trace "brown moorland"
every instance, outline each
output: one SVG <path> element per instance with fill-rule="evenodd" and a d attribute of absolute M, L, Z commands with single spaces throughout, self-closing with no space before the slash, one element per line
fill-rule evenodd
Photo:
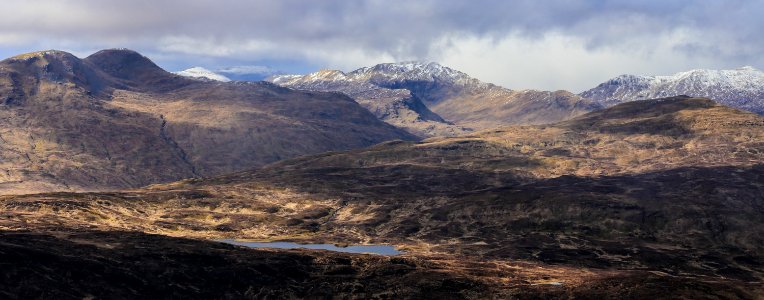
<path fill-rule="evenodd" d="M 36 239 L 52 240 L 41 253 L 49 253 L 101 242 L 101 236 L 127 248 L 115 261 L 120 262 L 148 255 L 136 246 L 150 244 L 181 256 L 207 253 L 200 260 L 184 261 L 173 254 L 151 258 L 150 263 L 171 266 L 170 270 L 192 270 L 198 262 L 225 261 L 212 269 L 239 264 L 228 259 L 245 255 L 253 265 L 271 255 L 280 257 L 352 257 L 352 279 L 378 284 L 379 291 L 390 292 L 400 279 L 376 275 L 371 279 L 358 270 L 387 270 L 396 266 L 389 258 L 369 269 L 368 265 L 380 257 L 307 251 L 258 251 L 211 243 L 191 249 L 175 247 L 186 238 L 207 239 L 233 238 L 250 240 L 349 243 L 389 243 L 407 251 L 402 260 L 416 262 L 416 276 L 456 276 L 459 280 L 429 286 L 429 280 L 413 281 L 401 293 L 415 298 L 425 286 L 428 291 L 447 291 L 458 298 L 517 297 L 730 298 L 760 298 L 764 269 L 764 117 L 721 106 L 708 99 L 675 97 L 627 103 L 551 125 L 516 126 L 450 138 L 434 138 L 419 142 L 390 142 L 363 149 L 321 154 L 282 161 L 256 170 L 205 179 L 190 179 L 131 191 L 102 193 L 56 193 L 1 197 L 0 229 L 20 239 L 3 249 L 34 249 Z M 307 263 L 297 263 L 303 283 L 330 280 Z M 81 257 L 110 257 L 118 254 L 90 245 Z M 171 279 L 199 287 L 205 279 L 190 276 Z M 321 295 L 318 290 L 304 291 L 297 287 L 286 290 L 302 295 Z M 11 262 L 5 273 L 19 271 L 24 265 Z M 107 288 L 117 283 L 107 278 L 101 280 Z M 123 265 L 128 270 L 144 270 L 141 266 Z M 98 275 L 114 268 L 98 266 Z M 367 299 L 368 294 L 344 294 Z"/>

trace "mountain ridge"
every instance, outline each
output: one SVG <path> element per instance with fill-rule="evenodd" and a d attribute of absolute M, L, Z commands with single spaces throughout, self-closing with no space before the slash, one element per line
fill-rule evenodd
<path fill-rule="evenodd" d="M 415 132 L 422 132 L 419 136 L 452 136 L 466 133 L 473 129 L 482 129 L 511 124 L 533 124 L 548 123 L 563 120 L 601 107 L 597 104 L 566 91 L 549 92 L 532 90 L 514 91 L 475 79 L 462 72 L 434 63 L 405 62 L 380 64 L 355 70 L 348 73 L 336 70 L 323 70 L 305 75 L 281 75 L 271 77 L 267 80 L 287 87 L 305 90 L 332 91 L 344 92 L 358 100 L 372 111 L 380 109 L 372 106 L 390 107 L 397 101 L 378 104 L 374 97 L 366 96 L 375 92 L 408 91 L 409 95 L 417 98 L 423 107 L 436 114 L 448 124 L 459 125 L 462 129 L 449 126 L 445 131 L 441 122 L 439 129 L 432 129 L 433 124 L 408 124 L 394 118 L 384 119 L 391 124 Z M 428 114 L 414 109 L 409 109 L 411 115 Z M 399 101 L 407 96 L 391 97 Z"/>
<path fill-rule="evenodd" d="M 580 94 L 583 97 L 590 98 L 606 106 L 610 106 L 628 101 L 682 95 L 698 97 L 708 97 L 722 104 L 754 112 L 760 114 L 764 114 L 764 72 L 749 66 L 728 70 L 696 69 L 676 73 L 672 75 L 660 76 L 620 75 Z"/>

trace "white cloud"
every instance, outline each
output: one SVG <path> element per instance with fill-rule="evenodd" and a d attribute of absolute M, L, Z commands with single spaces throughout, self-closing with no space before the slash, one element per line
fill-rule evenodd
<path fill-rule="evenodd" d="M 20 33 L 8 32 L 0 32 L 0 45 L 22 45 L 31 41 L 29 36 Z"/>
<path fill-rule="evenodd" d="M 276 71 L 267 66 L 232 66 L 234 67 L 229 67 L 218 69 L 217 71 L 234 74 L 270 74 Z"/>
<path fill-rule="evenodd" d="M 157 46 L 160 51 L 187 54 L 209 56 L 220 57 L 241 56 L 248 55 L 255 56 L 262 55 L 273 52 L 279 48 L 275 43 L 264 40 L 244 40 L 240 41 L 220 40 L 216 38 L 196 38 L 188 36 L 168 36 L 159 38 Z"/>
<path fill-rule="evenodd" d="M 177 53 L 213 57 L 245 59 L 249 58 L 266 59 L 300 59 L 314 62 L 340 69 L 352 69 L 382 62 L 391 62 L 397 60 L 392 55 L 383 51 L 370 50 L 350 45 L 332 45 L 332 41 L 313 43 L 309 45 L 293 41 L 285 41 L 281 43 L 277 43 L 266 40 L 243 40 L 212 38 L 196 38 L 188 36 L 170 36 L 160 38 L 157 47 L 162 52 Z"/>
<path fill-rule="evenodd" d="M 513 33 L 499 40 L 459 35 L 445 38 L 433 45 L 433 59 L 451 67 L 478 77 L 483 80 L 514 89 L 522 89 L 529 88 L 547 90 L 567 89 L 576 93 L 591 88 L 608 79 L 625 73 L 650 75 L 669 74 L 695 68 L 735 68 L 743 65 L 736 61 L 721 62 L 711 53 L 688 56 L 681 48 L 689 42 L 696 41 L 703 36 L 702 32 L 684 29 L 678 29 L 671 32 L 627 40 L 623 44 L 589 48 L 585 39 L 554 32 L 548 33 L 541 37 L 528 37 Z"/>

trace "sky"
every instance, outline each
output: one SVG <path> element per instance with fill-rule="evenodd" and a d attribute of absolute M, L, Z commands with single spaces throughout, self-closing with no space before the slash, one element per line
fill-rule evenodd
<path fill-rule="evenodd" d="M 764 67 L 764 0 L 736 1 L 695 0 L 585 1 L 559 0 L 471 0 L 467 1 L 425 0 L 248 0 L 1 0 L 0 5 L 0 57 L 9 57 L 22 53 L 51 49 L 64 50 L 83 57 L 105 48 L 129 48 L 140 52 L 171 72 L 195 66 L 211 69 L 256 70 L 278 70 L 288 73 L 305 73 L 323 69 L 350 70 L 379 63 L 407 61 L 433 61 L 464 72 L 479 79 L 514 89 L 567 90 L 581 92 L 620 74 L 662 75 L 698 68 L 731 69 L 743 66 Z"/>

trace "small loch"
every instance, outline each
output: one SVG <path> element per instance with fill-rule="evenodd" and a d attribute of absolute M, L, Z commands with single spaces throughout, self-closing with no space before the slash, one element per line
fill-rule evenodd
<path fill-rule="evenodd" d="M 403 252 L 395 249 L 395 247 L 390 245 L 351 245 L 346 247 L 342 247 L 331 244 L 302 244 L 290 242 L 248 242 L 229 239 L 225 239 L 217 241 L 229 244 L 254 248 L 265 248 L 288 249 L 316 249 L 350 253 L 359 253 L 383 255 L 391 256 L 403 254 Z"/>

